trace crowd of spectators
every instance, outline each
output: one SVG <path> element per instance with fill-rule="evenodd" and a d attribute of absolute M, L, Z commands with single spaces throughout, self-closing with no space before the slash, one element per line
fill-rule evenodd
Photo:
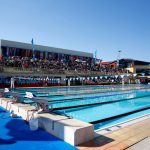
<path fill-rule="evenodd" d="M 68 70 L 81 71 L 94 71 L 101 72 L 107 74 L 111 74 L 126 73 L 126 70 L 118 68 L 119 67 L 113 68 L 109 67 L 111 66 L 101 65 L 100 63 L 96 63 L 93 61 L 82 61 L 78 59 L 74 60 L 67 60 L 67 61 L 64 59 L 59 60 L 54 58 L 49 59 L 31 59 L 27 57 L 22 57 L 22 58 L 17 56 L 13 56 L 13 57 L 6 58 L 2 58 L 1 62 L 1 66 L 6 67 L 14 67 L 18 68 L 27 69 L 47 70 L 47 71 L 55 69 L 56 70 L 65 70 L 70 71 Z"/>

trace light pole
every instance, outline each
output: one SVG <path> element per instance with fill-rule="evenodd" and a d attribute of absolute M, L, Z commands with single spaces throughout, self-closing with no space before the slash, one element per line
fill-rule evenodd
<path fill-rule="evenodd" d="M 94 55 L 94 64 L 96 64 L 97 56 L 97 50 L 95 50 Z"/>
<path fill-rule="evenodd" d="M 119 50 L 118 49 L 117 61 L 117 65 L 119 68 L 119 61 L 121 56 L 121 52 L 123 51 Z"/>

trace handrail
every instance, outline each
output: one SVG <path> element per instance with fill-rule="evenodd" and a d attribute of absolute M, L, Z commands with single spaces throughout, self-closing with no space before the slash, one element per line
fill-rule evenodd
<path fill-rule="evenodd" d="M 26 93 L 25 97 L 31 100 L 37 104 L 37 106 L 36 106 L 38 110 L 38 113 L 45 113 L 49 112 L 53 110 L 53 108 L 52 104 L 49 104 L 49 102 L 46 98 L 36 97 L 36 95 L 34 95 L 34 94 L 30 92 L 26 92 Z M 50 110 L 49 111 L 49 106 L 51 106 Z"/>

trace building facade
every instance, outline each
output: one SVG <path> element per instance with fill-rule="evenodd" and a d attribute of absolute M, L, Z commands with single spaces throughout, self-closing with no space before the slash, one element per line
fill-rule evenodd
<path fill-rule="evenodd" d="M 149 75 L 150 73 L 150 62 L 143 61 L 131 59 L 120 59 L 119 62 L 119 67 L 121 68 L 125 68 L 131 72 L 134 73 L 144 73 Z"/>
<path fill-rule="evenodd" d="M 6 58 L 15 56 L 23 58 L 22 57 L 34 58 L 32 57 L 34 57 L 37 59 L 53 59 L 60 60 L 65 59 L 66 61 L 71 60 L 75 60 L 77 59 L 85 61 L 91 61 L 93 58 L 93 54 L 91 53 L 84 52 L 72 50 L 68 50 L 60 48 L 56 48 L 47 46 L 38 45 L 34 45 L 27 43 L 18 42 L 6 40 L 0 40 L 0 58 Z"/>

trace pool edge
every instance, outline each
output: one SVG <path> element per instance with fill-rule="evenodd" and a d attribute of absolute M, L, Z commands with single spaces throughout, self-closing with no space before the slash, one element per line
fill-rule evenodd
<path fill-rule="evenodd" d="M 37 118 L 38 120 L 39 127 L 45 130 L 49 133 L 57 137 L 74 146 L 84 143 L 93 139 L 94 137 L 94 128 L 92 124 L 81 121 L 76 119 L 72 119 L 68 118 L 68 117 L 50 113 L 37 114 L 35 111 L 32 111 L 34 107 L 27 104 L 15 103 L 11 103 L 11 99 L 7 98 L 0 98 L 0 106 L 7 110 L 11 112 L 12 111 L 19 116 L 21 116 L 24 120 L 28 121 L 32 119 L 33 118 Z"/>

